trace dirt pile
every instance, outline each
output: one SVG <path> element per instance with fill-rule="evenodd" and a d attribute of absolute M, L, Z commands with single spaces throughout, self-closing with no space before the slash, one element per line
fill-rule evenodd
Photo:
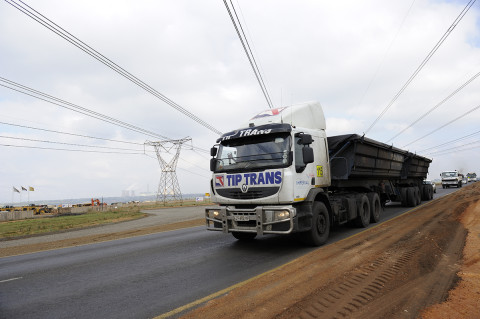
<path fill-rule="evenodd" d="M 422 314 L 426 318 L 480 318 L 479 296 L 480 264 L 479 250 L 480 216 L 479 211 L 480 183 L 476 183 L 442 199 L 429 203 L 410 212 L 355 236 L 319 249 L 241 286 L 187 314 L 183 318 L 343 318 L 347 317 L 364 318 L 416 318 L 426 308 L 435 305 Z M 456 287 L 449 295 L 449 289 Z"/>
<path fill-rule="evenodd" d="M 463 263 L 458 274 L 460 278 L 457 286 L 449 292 L 447 301 L 429 308 L 422 313 L 421 317 L 425 319 L 470 318 L 480 318 L 480 200 L 477 201 L 468 206 L 465 212 L 461 217 L 461 222 L 468 229 L 468 234 L 463 252 Z M 480 187 L 469 189 L 465 196 L 467 198 L 473 197 L 480 198 Z"/>

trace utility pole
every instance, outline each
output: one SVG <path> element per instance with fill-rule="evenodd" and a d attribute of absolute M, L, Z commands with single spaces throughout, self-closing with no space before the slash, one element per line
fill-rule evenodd
<path fill-rule="evenodd" d="M 153 146 L 155 149 L 158 161 L 161 167 L 161 175 L 156 197 L 156 201 L 159 202 L 161 197 L 165 207 L 168 200 L 183 202 L 182 196 L 176 174 L 176 168 L 182 145 L 192 139 L 187 137 L 179 140 L 169 140 L 153 142 L 149 141 L 145 141 L 145 145 Z M 170 153 L 173 150 L 175 153 L 168 163 L 160 152 Z"/>

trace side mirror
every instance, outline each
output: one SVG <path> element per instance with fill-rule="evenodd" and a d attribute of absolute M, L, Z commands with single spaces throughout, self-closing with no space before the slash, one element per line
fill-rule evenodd
<path fill-rule="evenodd" d="M 299 137 L 301 138 L 300 143 L 303 145 L 307 145 L 312 144 L 313 140 L 311 135 L 309 134 L 303 134 Z"/>
<path fill-rule="evenodd" d="M 210 171 L 214 172 L 216 167 L 217 159 L 213 158 L 211 159 L 210 160 Z"/>
<path fill-rule="evenodd" d="M 210 150 L 210 155 L 213 157 L 217 155 L 217 153 L 218 149 L 216 147 L 212 147 Z"/>
<path fill-rule="evenodd" d="M 305 146 L 302 149 L 303 160 L 305 164 L 313 163 L 314 161 L 314 155 L 313 148 Z M 311 139 L 311 136 L 310 137 Z"/>

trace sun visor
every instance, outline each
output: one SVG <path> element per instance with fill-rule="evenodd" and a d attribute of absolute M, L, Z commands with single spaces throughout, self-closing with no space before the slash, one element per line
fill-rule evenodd
<path fill-rule="evenodd" d="M 229 132 L 224 134 L 219 138 L 217 139 L 217 143 L 227 140 L 239 139 L 248 137 L 253 136 L 273 134 L 277 133 L 286 132 L 291 132 L 292 128 L 289 124 L 266 124 L 268 125 L 263 125 L 250 127 L 242 129 Z"/>

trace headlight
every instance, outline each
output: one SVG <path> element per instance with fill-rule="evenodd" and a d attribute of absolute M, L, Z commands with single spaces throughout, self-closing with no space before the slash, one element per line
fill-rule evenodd
<path fill-rule="evenodd" d="M 280 220 L 289 219 L 290 217 L 290 212 L 287 210 L 282 210 L 280 211 L 275 211 L 274 219 L 276 220 Z"/>
<path fill-rule="evenodd" d="M 220 211 L 218 210 L 209 210 L 208 213 L 209 218 L 211 218 L 220 219 Z"/>

